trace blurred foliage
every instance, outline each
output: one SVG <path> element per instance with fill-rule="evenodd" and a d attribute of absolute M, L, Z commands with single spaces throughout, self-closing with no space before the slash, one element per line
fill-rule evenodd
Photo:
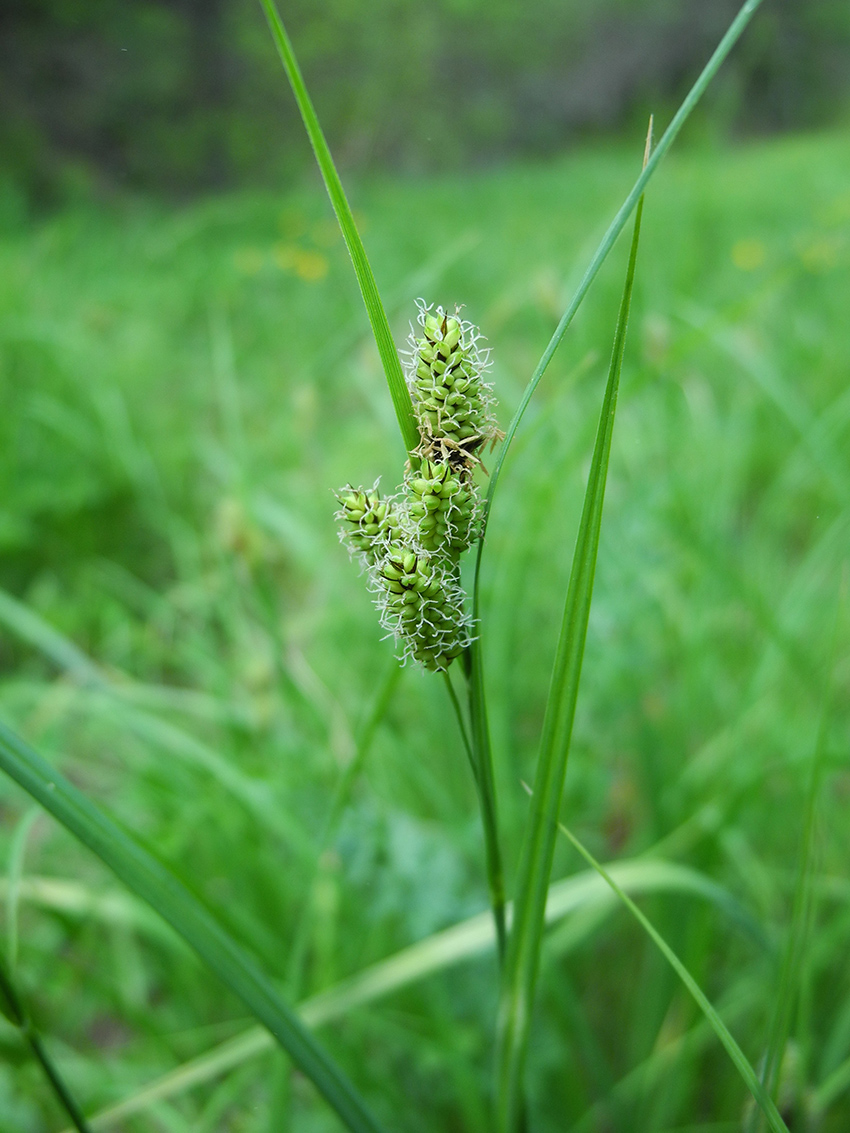
<path fill-rule="evenodd" d="M 294 999 L 310 995 L 487 906 L 474 788 L 440 683 L 404 669 L 329 846 L 321 833 L 392 659 L 359 576 L 335 537 L 333 485 L 393 477 L 402 454 L 395 419 L 349 263 L 321 189 L 293 191 L 226 195 L 180 207 L 122 196 L 109 207 L 80 203 L 0 236 L 0 586 L 95 662 L 111 693 L 80 682 L 34 639 L 0 625 L 0 714 L 179 872 Z M 837 594 L 850 540 L 850 193 L 850 137 L 839 133 L 672 154 L 649 191 L 564 818 L 607 861 L 653 852 L 701 871 L 735 895 L 762 927 L 770 948 L 681 893 L 646 895 L 640 903 L 685 961 L 755 1063 L 762 1055 L 793 898 L 806 791 L 824 683 L 832 666 L 833 701 L 825 747 L 811 926 L 787 1065 L 793 1133 L 845 1133 L 850 1126 L 850 823 L 850 626 Z M 371 178 L 352 194 L 398 341 L 419 294 L 466 307 L 488 335 L 503 426 L 640 160 L 641 133 L 631 148 L 593 146 L 557 159 L 428 180 Z M 22 877 L 72 884 L 77 910 L 20 897 L 17 981 L 85 1111 L 112 1104 L 248 1026 L 241 1007 L 163 930 L 141 918 L 88 914 L 87 897 L 122 893 L 94 858 L 43 816 L 28 831 Z M 528 1071 L 534 1131 L 741 1129 L 742 1083 L 652 946 L 624 915 L 580 916 L 548 937 Z M 533 400 L 500 484 L 483 563 L 484 643 L 506 860 L 515 869 L 554 648 L 622 281 L 622 246 L 595 285 Z M 346 1015 L 321 1035 L 395 1131 L 487 1133 L 495 970 L 485 955 Z M 171 1098 L 121 1128 L 196 1133 L 330 1133 L 337 1128 L 305 1081 L 272 1052 Z M 62 1120 L 14 1032 L 0 1024 L 0 1128 L 5 1133 L 55 1132 Z M 31 803 L 5 779 L 0 782 L 0 860 L 7 866 Z M 562 840 L 555 876 L 582 868 Z M 8 887 L 0 892 L 2 944 L 9 942 Z"/>
<path fill-rule="evenodd" d="M 368 6 L 347 0 L 287 0 L 282 9 L 330 140 L 345 165 L 389 165 L 417 172 L 495 159 L 510 152 L 549 152 L 590 131 L 623 127 L 649 107 L 661 112 L 680 96 L 739 6 L 737 0 L 596 0 L 592 5 L 575 0 L 440 0 L 414 5 L 401 0 L 373 0 Z M 40 201 L 88 193 L 93 185 L 185 193 L 228 184 L 275 180 L 301 169 L 310 158 L 292 101 L 256 0 L 6 0 L 0 14 L 0 156 L 6 174 L 5 195 Z M 844 0 L 769 0 L 710 95 L 711 118 L 723 131 L 797 128 L 829 122 L 841 114 L 850 90 L 850 9 Z"/>

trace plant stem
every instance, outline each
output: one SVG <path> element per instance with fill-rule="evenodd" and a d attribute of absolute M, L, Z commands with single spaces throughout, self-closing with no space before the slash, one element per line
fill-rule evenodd
<path fill-rule="evenodd" d="M 67 1113 L 76 1129 L 81 1133 L 91 1133 L 91 1129 L 43 1045 L 16 990 L 9 974 L 0 962 L 0 996 L 5 1012 L 10 1020 L 17 1028 L 23 1040 L 29 1047 L 32 1054 L 41 1066 L 60 1104 Z"/>
<path fill-rule="evenodd" d="M 464 656 L 472 737 L 472 746 L 484 836 L 487 874 L 491 905 L 495 924 L 499 965 L 503 965 L 506 948 L 506 926 L 504 873 L 499 841 L 497 803 L 483 677 L 483 667 L 480 636 L 470 644 Z"/>
<path fill-rule="evenodd" d="M 445 685 L 457 719 L 463 743 L 477 789 L 479 785 L 478 767 L 474 756 L 461 706 L 453 685 L 448 671 L 443 671 Z"/>

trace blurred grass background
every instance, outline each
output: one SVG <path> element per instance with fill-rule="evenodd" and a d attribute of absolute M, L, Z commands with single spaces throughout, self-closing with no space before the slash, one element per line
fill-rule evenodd
<path fill-rule="evenodd" d="M 439 683 L 406 669 L 392 693 L 330 846 L 321 840 L 332 797 L 395 667 L 362 583 L 334 535 L 332 489 L 348 480 L 396 482 L 401 454 L 394 417 L 348 262 L 325 198 L 301 169 L 308 155 L 266 43 L 256 122 L 243 107 L 234 136 L 281 130 L 267 158 L 221 174 L 229 190 L 174 200 L 211 184 L 205 158 L 178 176 L 169 153 L 186 154 L 202 102 L 161 122 L 132 88 L 125 148 L 62 147 L 47 126 L 7 181 L 0 263 L 0 713 L 167 860 L 298 999 L 486 907 L 480 831 L 468 768 Z M 680 893 L 642 899 L 644 907 L 719 1007 L 754 1064 L 763 1052 L 799 861 L 804 802 L 826 687 L 832 686 L 811 890 L 813 905 L 783 1083 L 783 1110 L 791 1130 L 845 1131 L 850 1117 L 848 726 L 850 616 L 839 595 L 850 529 L 850 199 L 848 134 L 833 123 L 841 100 L 818 112 L 823 128 L 729 145 L 726 130 L 745 131 L 749 104 L 721 87 L 689 142 L 664 165 L 649 194 L 564 817 L 603 860 L 655 853 L 702 871 L 732 893 L 761 929 L 748 936 L 716 908 Z M 464 308 L 489 338 L 504 425 L 606 224 L 636 175 L 642 144 L 594 134 L 563 150 L 589 123 L 510 141 L 508 127 L 491 149 L 465 120 L 437 119 L 442 149 L 394 149 L 392 132 L 415 105 L 389 82 L 416 83 L 413 44 L 369 43 L 360 13 L 332 4 L 321 22 L 304 11 L 292 27 L 321 111 L 353 167 L 352 199 L 399 342 L 419 296 Z M 87 906 L 118 889 L 104 870 L 6 783 L 1 784 L 6 944 L 35 1017 L 87 1111 L 110 1104 L 250 1024 L 172 937 L 130 906 Z M 744 1104 L 740 1079 L 655 950 L 624 914 L 606 907 L 570 917 L 549 936 L 528 1069 L 535 1130 L 739 1130 Z M 528 413 L 499 489 L 484 562 L 486 664 L 509 870 L 515 863 L 563 598 L 624 268 L 620 247 L 584 305 Z M 485 956 L 350 1014 L 322 1035 L 394 1130 L 486 1130 L 496 973 Z M 129 1130 L 313 1131 L 337 1128 L 308 1085 L 269 1051 L 116 1127 Z M 12 1030 L 0 1022 L 0 1127 L 19 1133 L 59 1130 L 64 1122 Z M 766 5 L 726 82 L 748 91 L 784 20 L 836 17 L 843 6 Z M 462 61 L 509 34 L 513 8 L 479 29 L 473 3 L 438 21 L 422 68 L 448 43 Z M 67 51 L 93 8 L 17 8 L 18 31 L 39 11 L 50 24 L 38 50 Z M 121 21 L 188 20 L 188 8 L 104 4 L 99 36 Z M 598 6 L 623 37 L 646 5 Z M 627 96 L 611 121 L 625 131 L 656 87 Z M 34 897 L 29 878 L 68 880 L 65 900 Z M 386 7 L 406 36 L 436 15 Z M 92 113 L 114 112 L 92 64 Z M 375 134 L 360 153 L 337 113 Z M 221 12 L 264 34 L 253 13 L 221 5 Z M 555 876 L 582 868 L 564 843 Z M 570 75 L 553 42 L 549 74 Z M 286 178 L 283 192 L 261 187 L 273 171 Z M 139 84 L 155 79 L 137 59 Z M 364 106 L 345 103 L 352 83 Z"/>

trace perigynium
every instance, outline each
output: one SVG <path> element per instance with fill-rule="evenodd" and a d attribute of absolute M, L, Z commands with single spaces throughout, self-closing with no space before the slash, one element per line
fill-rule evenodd
<path fill-rule="evenodd" d="M 477 452 L 500 437 L 494 415 L 492 389 L 483 378 L 489 366 L 489 350 L 480 348 L 481 335 L 471 323 L 418 300 L 418 330 L 412 326 L 405 366 L 420 442 L 409 458 L 399 492 L 382 499 L 377 484 L 371 489 L 346 487 L 336 494 L 341 507 L 336 516 L 344 522 L 339 535 L 365 568 L 383 627 L 396 639 L 402 661 L 410 658 L 431 670 L 444 670 L 471 643 L 473 629 L 460 580 L 460 556 L 476 538 L 481 511 L 481 499 L 474 472 L 482 466 Z"/>

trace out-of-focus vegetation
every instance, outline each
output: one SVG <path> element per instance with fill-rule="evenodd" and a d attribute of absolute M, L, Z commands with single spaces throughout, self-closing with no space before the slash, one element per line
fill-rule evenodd
<path fill-rule="evenodd" d="M 291 0 L 283 10 L 334 151 L 345 166 L 384 165 L 416 171 L 443 169 L 521 153 L 553 152 L 589 132 L 629 126 L 676 103 L 737 9 L 737 0 L 554 0 L 446 0 L 417 4 L 405 1 Z M 6 188 L 29 200 L 49 201 L 103 187 L 185 192 L 249 181 L 279 184 L 310 160 L 257 0 L 6 0 L 0 13 L 0 161 Z M 824 125 L 846 116 L 850 85 L 850 10 L 845 0 L 770 0 L 709 93 L 702 120 L 721 134 Z"/>
<path fill-rule="evenodd" d="M 207 901 L 296 1000 L 488 906 L 472 783 L 439 683 L 406 669 L 393 690 L 391 649 L 334 530 L 332 487 L 395 474 L 401 454 L 394 416 L 347 259 L 322 193 L 232 195 L 176 209 L 153 203 L 81 204 L 0 238 L 0 714 L 152 845 Z M 850 1121 L 850 974 L 848 970 L 848 609 L 838 594 L 850 536 L 850 322 L 850 143 L 829 134 L 670 157 L 650 189 L 613 452 L 595 597 L 563 814 L 602 859 L 654 854 L 701 871 L 735 899 L 745 918 L 681 891 L 640 898 L 720 1010 L 755 1065 L 763 1054 L 796 882 L 807 784 L 830 680 L 810 922 L 793 980 L 800 996 L 783 1065 L 781 1106 L 792 1129 L 844 1133 Z M 85 853 L 4 780 L 0 787 L 6 862 L 4 934 L 32 1012 L 86 1111 L 109 1105 L 249 1025 L 235 1002 Z M 416 296 L 465 304 L 494 347 L 494 379 L 505 423 L 599 236 L 638 168 L 640 144 L 463 176 L 362 182 L 352 197 L 400 341 Z M 608 903 L 569 917 L 548 939 L 528 1068 L 534 1131 L 739 1129 L 744 1101 L 740 1079 L 649 940 Z M 622 249 L 599 278 L 541 386 L 502 477 L 484 556 L 485 655 L 508 864 L 513 869 L 536 745 L 622 276 Z M 486 955 L 347 1013 L 322 1035 L 394 1131 L 486 1131 L 496 966 Z M 262 1133 L 337 1129 L 323 1104 L 277 1052 L 266 1051 L 156 1103 L 122 1129 Z M 63 1119 L 12 1030 L 0 1022 L 0 1127 L 12 1133 L 56 1131 Z M 330 844 L 322 829 L 365 722 L 383 693 L 389 699 Z M 584 868 L 564 843 L 556 859 L 556 877 Z M 97 664 L 96 680 L 67 642 Z"/>

